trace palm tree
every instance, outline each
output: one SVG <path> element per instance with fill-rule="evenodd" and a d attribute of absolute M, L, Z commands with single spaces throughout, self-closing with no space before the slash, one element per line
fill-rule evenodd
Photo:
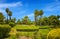
<path fill-rule="evenodd" d="M 9 16 L 10 21 L 11 20 L 12 12 L 10 10 L 8 14 Z"/>
<path fill-rule="evenodd" d="M 35 25 L 37 25 L 37 22 L 38 10 L 35 10 L 34 14 L 35 20 Z"/>
<path fill-rule="evenodd" d="M 10 9 L 6 8 L 7 18 L 7 24 L 8 22 L 8 16 L 9 10 Z"/>
<path fill-rule="evenodd" d="M 40 18 L 42 18 L 43 12 L 43 10 L 40 10 L 39 13 Z M 41 26 L 41 23 L 40 24 Z"/>
<path fill-rule="evenodd" d="M 39 14 L 41 18 L 43 14 L 43 10 L 40 10 L 39 13 Z"/>

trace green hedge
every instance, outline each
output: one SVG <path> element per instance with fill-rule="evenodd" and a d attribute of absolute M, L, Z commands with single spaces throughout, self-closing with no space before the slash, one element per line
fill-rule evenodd
<path fill-rule="evenodd" d="M 7 37 L 9 32 L 11 28 L 10 26 L 0 26 L 0 37 L 1 39 Z"/>

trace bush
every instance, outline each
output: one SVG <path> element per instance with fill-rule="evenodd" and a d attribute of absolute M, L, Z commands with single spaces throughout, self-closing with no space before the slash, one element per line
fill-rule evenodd
<path fill-rule="evenodd" d="M 53 30 L 52 30 L 48 33 L 47 38 L 48 39 L 60 39 L 60 29 L 55 29 Z"/>
<path fill-rule="evenodd" d="M 11 28 L 11 32 L 10 30 L 9 35 L 16 35 L 17 31 L 15 30 L 17 29 Z"/>
<path fill-rule="evenodd" d="M 8 34 L 11 28 L 10 26 L 0 26 L 0 37 L 1 39 L 8 36 Z"/>
<path fill-rule="evenodd" d="M 15 25 L 15 23 L 14 22 L 11 22 L 10 21 L 9 26 L 14 27 Z"/>

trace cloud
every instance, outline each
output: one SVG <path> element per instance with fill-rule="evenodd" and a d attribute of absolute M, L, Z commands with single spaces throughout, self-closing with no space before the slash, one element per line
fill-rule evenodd
<path fill-rule="evenodd" d="M 17 2 L 15 3 L 1 3 L 0 6 L 0 12 L 2 12 L 5 16 L 5 8 L 15 7 L 19 6 L 23 6 L 22 2 Z"/>
<path fill-rule="evenodd" d="M 27 15 L 29 17 L 33 17 L 35 15 L 32 13 Z"/>
<path fill-rule="evenodd" d="M 60 2 L 56 2 L 58 3 L 55 2 L 47 4 L 45 8 L 42 10 L 51 12 L 55 11 L 53 12 L 58 11 L 60 10 Z"/>
<path fill-rule="evenodd" d="M 8 3 L 0 4 L 0 8 L 12 7 L 21 6 L 23 6 L 22 2 L 18 2 L 14 3 Z"/>

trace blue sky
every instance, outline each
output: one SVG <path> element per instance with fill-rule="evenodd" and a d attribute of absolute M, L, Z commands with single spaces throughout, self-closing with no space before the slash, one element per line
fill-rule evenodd
<path fill-rule="evenodd" d="M 34 10 L 36 9 L 45 11 L 44 12 L 43 16 L 45 16 L 56 15 L 60 15 L 60 0 L 0 0 L 0 12 L 2 12 L 5 16 L 6 18 L 7 13 L 6 15 L 5 9 L 8 8 L 9 8 L 12 12 L 13 13 L 12 18 L 20 19 L 24 17 L 24 16 L 28 16 L 31 20 L 34 20 Z"/>

